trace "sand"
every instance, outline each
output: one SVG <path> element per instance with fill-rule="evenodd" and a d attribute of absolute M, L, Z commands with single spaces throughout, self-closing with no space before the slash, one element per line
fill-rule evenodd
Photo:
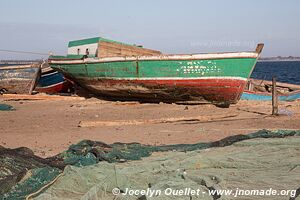
<path fill-rule="evenodd" d="M 138 142 L 144 144 L 158 145 L 165 144 L 192 143 L 214 141 L 230 135 L 243 134 L 254 132 L 263 129 L 275 130 L 280 129 L 300 129 L 300 101 L 290 102 L 280 102 L 280 110 L 285 114 L 278 116 L 271 116 L 271 102 L 241 101 L 237 104 L 233 105 L 229 108 L 219 108 L 211 104 L 189 105 L 166 104 L 162 103 L 158 104 L 154 104 L 133 102 L 117 102 L 105 101 L 94 98 L 83 100 L 74 98 L 59 100 L 7 100 L 0 97 L 0 103 L 5 103 L 15 107 L 16 111 L 0 111 L 0 145 L 9 148 L 15 148 L 23 146 L 30 148 L 38 155 L 44 157 L 55 155 L 64 150 L 71 144 L 76 143 L 84 139 L 102 141 L 107 143 L 122 142 Z"/>

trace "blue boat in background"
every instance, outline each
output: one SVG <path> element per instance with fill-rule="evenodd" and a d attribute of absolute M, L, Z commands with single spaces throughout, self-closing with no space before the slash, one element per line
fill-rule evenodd
<path fill-rule="evenodd" d="M 36 86 L 40 77 L 41 71 L 41 69 L 40 64 L 34 64 L 30 65 L 10 66 L 6 66 L 0 67 L 0 92 L 3 93 L 24 94 L 32 94 L 32 93 Z"/>
<path fill-rule="evenodd" d="M 271 101 L 272 99 L 272 95 L 268 93 L 264 93 L 252 92 L 246 91 L 242 94 L 241 99 L 243 100 L 247 100 L 264 101 Z M 279 101 L 294 101 L 300 99 L 300 91 L 295 91 L 285 94 L 279 94 L 278 97 Z"/>
<path fill-rule="evenodd" d="M 70 90 L 73 84 L 64 77 L 63 74 L 49 67 L 47 63 L 43 63 L 42 66 L 42 71 L 41 76 L 39 80 L 38 84 L 35 90 L 42 93 L 52 94 L 59 93 L 70 92 Z"/>
<path fill-rule="evenodd" d="M 272 99 L 272 95 L 271 91 L 272 89 L 272 85 L 271 81 L 270 81 L 251 79 L 248 84 L 246 89 L 243 93 L 241 97 L 242 100 L 264 101 L 271 101 Z M 279 101 L 294 101 L 300 99 L 300 85 L 298 85 L 283 83 L 278 82 L 276 88 L 277 86 L 277 90 L 278 96 Z"/>

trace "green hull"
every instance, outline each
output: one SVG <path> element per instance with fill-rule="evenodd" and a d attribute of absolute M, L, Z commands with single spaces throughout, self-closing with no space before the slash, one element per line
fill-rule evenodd
<path fill-rule="evenodd" d="M 68 78 L 74 81 L 83 87 L 98 95 L 111 97 L 142 100 L 173 101 L 204 100 L 219 104 L 227 104 L 236 103 L 239 99 L 244 89 L 246 83 L 252 72 L 258 57 L 259 53 L 235 53 L 213 54 L 183 55 L 171 55 L 143 57 L 132 57 L 128 58 L 124 57 L 97 59 L 98 58 L 76 59 L 52 59 L 49 64 L 53 68 L 61 72 Z"/>
<path fill-rule="evenodd" d="M 91 78 L 133 79 L 144 79 L 148 78 L 152 79 L 161 78 L 183 78 L 181 79 L 189 78 L 212 77 L 235 77 L 248 79 L 256 62 L 256 58 L 235 58 L 233 59 L 201 60 L 182 60 L 178 61 L 174 60 L 160 61 L 132 61 L 88 63 L 70 64 L 50 64 L 52 68 L 57 69 L 73 77 L 80 78 L 86 77 Z"/>

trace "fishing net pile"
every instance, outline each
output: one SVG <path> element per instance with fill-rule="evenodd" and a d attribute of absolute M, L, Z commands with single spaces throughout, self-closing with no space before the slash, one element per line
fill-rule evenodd
<path fill-rule="evenodd" d="M 12 111 L 16 109 L 13 107 L 13 106 L 5 104 L 0 104 L 0 111 Z"/>
<path fill-rule="evenodd" d="M 0 181 L 9 182 L 5 187 L 0 183 L 0 199 L 24 199 L 28 197 L 36 199 L 114 199 L 115 197 L 112 193 L 112 188 L 119 188 L 122 193 L 128 188 L 135 189 L 142 189 L 163 190 L 167 188 L 179 189 L 188 188 L 198 189 L 202 191 L 200 196 L 178 196 L 177 199 L 233 199 L 229 196 L 208 195 L 208 191 L 219 189 L 234 189 L 238 188 L 249 189 L 267 189 L 271 188 L 281 190 L 285 189 L 294 190 L 300 188 L 300 132 L 294 131 L 278 131 L 274 132 L 263 130 L 252 134 L 232 136 L 216 142 L 205 143 L 158 146 L 149 146 L 136 143 L 128 144 L 117 143 L 110 145 L 100 142 L 85 140 L 75 145 L 71 145 L 69 149 L 54 157 L 43 159 L 35 156 L 30 152 L 25 153 L 21 150 L 0 149 Z M 142 195 L 130 196 L 124 196 L 120 195 L 120 199 L 176 199 L 176 197 L 162 194 L 151 198 Z M 240 199 L 277 199 L 273 196 L 252 197 L 244 196 Z M 278 196 L 278 199 L 289 199 L 289 197 Z"/>

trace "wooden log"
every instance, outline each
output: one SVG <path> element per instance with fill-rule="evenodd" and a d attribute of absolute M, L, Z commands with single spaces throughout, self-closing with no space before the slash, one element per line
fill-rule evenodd
<path fill-rule="evenodd" d="M 80 121 L 78 126 L 81 127 L 88 127 L 107 126 L 115 126 L 136 125 L 153 124 L 166 123 L 187 122 L 194 122 L 196 121 L 207 122 L 215 120 L 222 120 L 220 119 L 230 118 L 238 116 L 238 114 L 232 114 L 228 115 L 221 115 L 207 116 L 187 117 L 169 118 L 155 119 L 135 120 L 114 120 L 110 121 L 106 120 L 88 121 Z"/>
<path fill-rule="evenodd" d="M 272 82 L 272 115 L 278 115 L 278 98 L 276 84 L 276 77 L 273 77 Z"/>
<path fill-rule="evenodd" d="M 70 96 L 51 95 L 35 95 L 17 94 L 2 94 L 4 95 L 0 95 L 0 99 L 9 100 L 85 100 L 85 98 L 84 97 Z"/>
<path fill-rule="evenodd" d="M 283 88 L 287 88 L 294 91 L 295 90 L 300 90 L 300 85 L 285 83 L 277 82 L 276 80 L 276 87 L 279 88 L 277 87 Z M 256 86 L 260 86 L 264 87 L 265 85 L 270 86 L 272 86 L 272 81 L 263 80 L 257 79 L 250 79 L 251 83 L 255 85 Z"/>
<path fill-rule="evenodd" d="M 20 66 L 2 66 L 0 69 L 1 70 L 12 70 L 21 69 L 32 68 L 33 65 L 18 65 Z M 34 64 L 34 65 L 38 65 L 39 64 Z"/>

